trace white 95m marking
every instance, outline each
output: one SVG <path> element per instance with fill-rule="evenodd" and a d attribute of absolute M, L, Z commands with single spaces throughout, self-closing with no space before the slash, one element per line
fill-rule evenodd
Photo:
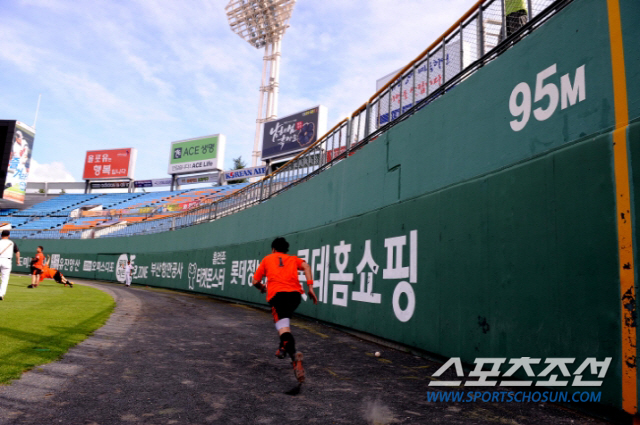
<path fill-rule="evenodd" d="M 539 121 L 546 121 L 556 112 L 559 102 L 561 111 L 586 99 L 585 65 L 578 67 L 575 71 L 573 82 L 571 84 L 570 73 L 560 76 L 560 89 L 552 77 L 557 74 L 557 67 L 555 63 L 537 74 L 533 99 L 530 86 L 525 82 L 517 84 L 511 93 L 509 101 L 509 111 L 515 119 L 509 122 L 512 130 L 517 132 L 525 128 L 530 119 L 533 106 L 537 106 L 533 111 L 534 117 Z"/>

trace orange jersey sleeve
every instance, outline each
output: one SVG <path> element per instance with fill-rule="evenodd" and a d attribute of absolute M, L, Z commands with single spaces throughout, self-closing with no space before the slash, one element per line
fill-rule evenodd
<path fill-rule="evenodd" d="M 265 274 L 265 264 L 264 259 L 260 264 L 258 268 L 254 274 L 254 278 L 255 280 L 260 281 L 264 278 Z"/>

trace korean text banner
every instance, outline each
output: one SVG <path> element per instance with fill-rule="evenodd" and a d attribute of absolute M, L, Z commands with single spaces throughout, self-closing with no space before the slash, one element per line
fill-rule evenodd
<path fill-rule="evenodd" d="M 87 180 L 108 179 L 120 179 L 124 178 L 133 179 L 134 175 L 137 152 L 136 148 L 125 148 L 121 149 L 102 150 L 92 151 L 87 151 L 84 168 L 83 179 Z"/>
<path fill-rule="evenodd" d="M 383 100 L 377 107 L 375 111 L 378 126 L 388 123 L 390 118 L 394 120 L 415 105 L 414 102 L 419 102 L 440 88 L 444 82 L 444 74 L 445 66 L 447 75 L 453 75 L 457 74 L 471 63 L 471 59 L 466 55 L 460 58 L 460 40 L 454 40 L 447 43 L 446 52 L 442 53 L 442 48 L 436 51 L 431 59 L 412 72 L 405 73 L 401 79 L 391 84 L 386 95 L 382 95 Z M 376 90 L 379 90 L 396 76 L 402 70 L 400 69 L 376 81 Z M 465 51 L 470 51 L 471 49 L 467 42 L 463 42 Z"/>
<path fill-rule="evenodd" d="M 155 187 L 166 186 L 170 186 L 171 184 L 171 180 L 170 178 L 166 178 L 164 179 L 141 180 L 139 180 L 134 182 L 134 186 L 137 188 Z"/>
<path fill-rule="evenodd" d="M 278 158 L 297 153 L 303 150 L 312 144 L 321 136 L 326 132 L 326 125 L 327 109 L 322 106 L 318 106 L 277 120 L 264 123 L 262 143 L 262 159 Z"/>
<path fill-rule="evenodd" d="M 177 174 L 195 173 L 200 172 L 221 169 L 223 168 L 225 145 L 226 140 L 224 135 L 219 134 L 175 142 L 174 141 L 171 145 L 168 173 L 172 175 Z"/>
<path fill-rule="evenodd" d="M 209 174 L 178 178 L 177 181 L 178 185 L 198 184 L 205 183 L 219 183 L 219 173 L 211 173 Z"/>
<path fill-rule="evenodd" d="M 23 203 L 25 198 L 27 179 L 29 171 L 35 134 L 35 130 L 25 124 L 18 121 L 15 125 L 15 130 L 12 141 L 10 157 L 8 163 L 2 198 L 8 200 L 15 202 Z"/>
<path fill-rule="evenodd" d="M 113 181 L 111 182 L 107 182 L 91 183 L 90 187 L 93 189 L 114 189 L 129 188 L 131 182 L 127 181 Z"/>

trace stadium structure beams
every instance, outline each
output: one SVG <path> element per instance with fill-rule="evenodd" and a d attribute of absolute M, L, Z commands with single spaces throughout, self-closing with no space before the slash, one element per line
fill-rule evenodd
<path fill-rule="evenodd" d="M 277 116 L 281 47 L 281 40 L 288 26 L 296 0 L 231 0 L 225 8 L 231 29 L 242 38 L 257 49 L 264 48 L 263 69 L 260 90 L 260 98 L 252 158 L 252 166 L 256 166 L 260 157 L 260 137 L 263 122 L 274 120 Z"/>

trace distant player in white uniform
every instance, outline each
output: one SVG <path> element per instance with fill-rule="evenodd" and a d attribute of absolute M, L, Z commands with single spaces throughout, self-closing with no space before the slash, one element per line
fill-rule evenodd
<path fill-rule="evenodd" d="M 9 239 L 10 234 L 9 230 L 3 230 L 1 234 L 0 245 L 0 301 L 4 300 L 6 293 L 12 265 L 11 261 L 15 253 L 16 265 L 19 265 L 20 261 L 20 254 L 17 245 Z"/>
<path fill-rule="evenodd" d="M 131 286 L 132 276 L 133 267 L 130 260 L 128 260 L 125 269 L 125 284 L 128 288 L 129 287 Z"/>

